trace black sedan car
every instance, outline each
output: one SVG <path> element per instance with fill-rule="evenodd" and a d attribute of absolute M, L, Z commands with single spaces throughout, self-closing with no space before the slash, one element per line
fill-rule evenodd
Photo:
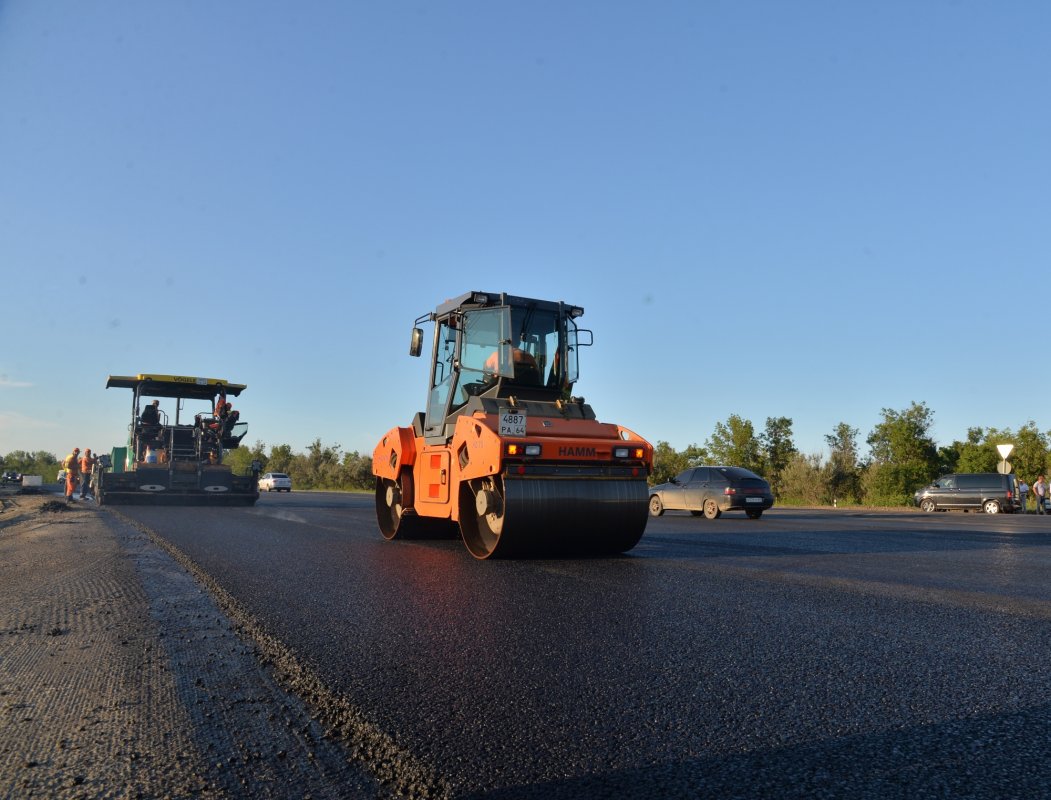
<path fill-rule="evenodd" d="M 685 470 L 669 482 L 651 487 L 649 491 L 649 508 L 651 516 L 660 516 L 666 510 L 688 510 L 695 515 L 703 514 L 707 519 L 716 519 L 724 511 L 743 510 L 749 518 L 758 519 L 763 511 L 773 506 L 774 500 L 770 486 L 766 480 L 745 468 L 729 466 L 702 466 Z"/>

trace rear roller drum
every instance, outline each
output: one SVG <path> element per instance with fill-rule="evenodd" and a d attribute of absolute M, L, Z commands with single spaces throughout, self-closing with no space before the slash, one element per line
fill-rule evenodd
<path fill-rule="evenodd" d="M 375 498 L 377 519 L 382 535 L 389 540 L 397 537 L 404 513 L 400 486 L 395 481 L 377 477 L 376 481 Z"/>
<path fill-rule="evenodd" d="M 463 540 L 469 551 L 478 559 L 485 559 L 495 555 L 501 544 L 501 538 L 504 529 L 505 507 L 502 481 L 494 476 L 484 479 L 471 481 L 462 485 L 460 499 L 460 527 Z M 502 554 L 506 556 L 506 546 Z"/>
<path fill-rule="evenodd" d="M 419 517 L 413 508 L 413 484 L 411 471 L 404 470 L 398 482 L 388 479 L 376 478 L 375 502 L 378 524 L 382 534 L 387 540 L 400 539 L 431 539 L 454 538 L 458 532 L 456 526 L 448 520 Z"/>

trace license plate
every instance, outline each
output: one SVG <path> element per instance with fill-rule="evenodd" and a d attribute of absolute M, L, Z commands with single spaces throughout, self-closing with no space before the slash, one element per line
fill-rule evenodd
<path fill-rule="evenodd" d="M 501 412 L 499 419 L 499 435 L 504 436 L 520 437 L 526 435 L 526 429 L 527 415 L 522 412 Z"/>
<path fill-rule="evenodd" d="M 757 497 L 746 497 L 746 503 L 762 503 L 764 498 Z"/>

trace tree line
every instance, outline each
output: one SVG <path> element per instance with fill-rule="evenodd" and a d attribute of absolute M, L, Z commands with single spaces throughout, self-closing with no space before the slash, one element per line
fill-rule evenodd
<path fill-rule="evenodd" d="M 1016 429 L 971 427 L 965 440 L 939 446 L 930 435 L 935 413 L 924 403 L 913 403 L 903 410 L 882 409 L 879 422 L 866 437 L 867 452 L 862 452 L 858 429 L 840 421 L 825 438 L 829 455 L 803 453 L 794 445 L 791 417 L 768 417 L 760 432 L 751 421 L 735 414 L 717 424 L 703 445 L 692 444 L 678 452 L 665 440 L 655 444 L 655 469 L 650 478 L 651 485 L 665 482 L 690 467 L 711 464 L 733 465 L 750 469 L 769 481 L 779 503 L 793 505 L 859 505 L 890 506 L 911 504 L 914 491 L 942 474 L 954 472 L 995 472 L 1001 459 L 995 445 L 1009 443 L 1015 446 L 1010 458 L 1014 471 L 1032 483 L 1038 474 L 1048 474 L 1051 432 L 1041 432 L 1031 419 Z M 286 444 L 268 446 L 261 441 L 229 452 L 224 460 L 238 474 L 249 474 L 253 460 L 259 462 L 262 470 L 289 474 L 295 489 L 370 491 L 374 486 L 371 454 L 345 453 L 339 444 L 325 445 L 318 437 L 300 454 Z M 60 460 L 48 452 L 15 451 L 0 458 L 0 469 L 43 475 L 45 481 L 55 479 Z"/>
<path fill-rule="evenodd" d="M 1032 482 L 1039 475 L 1047 473 L 1051 451 L 1051 432 L 1041 432 L 1031 419 L 1017 429 L 969 427 L 966 439 L 939 446 L 931 435 L 934 413 L 925 403 L 913 403 L 903 410 L 881 409 L 880 421 L 864 439 L 868 449 L 864 454 L 859 445 L 859 429 L 841 421 L 825 437 L 829 455 L 803 453 L 796 448 L 792 436 L 792 419 L 785 417 L 767 418 L 764 429 L 757 433 L 752 422 L 735 414 L 717 424 L 711 436 L 702 447 L 694 444 L 679 453 L 662 440 L 655 447 L 654 483 L 663 483 L 691 466 L 718 464 L 745 467 L 764 477 L 770 484 L 779 503 L 793 505 L 857 505 L 890 506 L 911 504 L 915 490 L 930 483 L 938 475 L 955 472 L 996 472 L 1001 460 L 997 444 L 1015 445 L 1009 459 L 1014 472 Z"/>

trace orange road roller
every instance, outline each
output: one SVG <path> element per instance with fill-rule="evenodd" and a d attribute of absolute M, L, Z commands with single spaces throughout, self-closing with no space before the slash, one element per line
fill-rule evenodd
<path fill-rule="evenodd" d="M 576 325 L 584 310 L 578 306 L 487 292 L 470 292 L 447 302 L 414 322 L 409 355 L 420 357 L 423 347 L 423 323 L 434 322 L 429 388 L 426 410 L 415 415 L 411 427 L 395 427 L 382 437 L 373 454 L 376 511 L 381 532 L 388 539 L 450 538 L 459 535 L 477 559 L 571 555 L 609 555 L 630 551 L 642 537 L 648 517 L 647 479 L 653 468 L 653 446 L 627 427 L 598 421 L 590 405 L 570 392 L 578 376 L 578 348 L 592 345 L 592 332 Z"/>

